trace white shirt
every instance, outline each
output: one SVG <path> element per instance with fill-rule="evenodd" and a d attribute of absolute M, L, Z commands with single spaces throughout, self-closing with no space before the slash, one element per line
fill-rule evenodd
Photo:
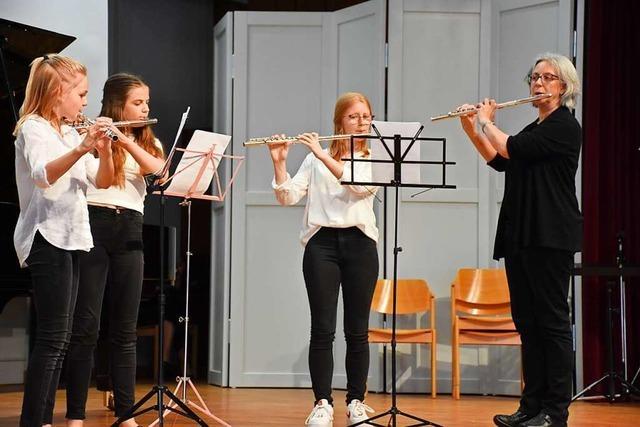
<path fill-rule="evenodd" d="M 277 199 L 281 205 L 294 205 L 307 194 L 307 200 L 303 220 L 303 226 L 300 236 L 302 245 L 305 246 L 308 241 L 321 227 L 344 228 L 355 226 L 374 241 L 378 242 L 378 230 L 373 209 L 373 202 L 377 188 L 372 186 L 343 185 L 319 159 L 311 152 L 305 158 L 294 178 L 287 174 L 287 180 L 278 186 L 274 179 L 272 183 Z M 354 167 L 356 181 L 365 182 L 371 181 L 371 162 L 355 162 Z M 342 181 L 351 181 L 351 162 L 346 161 L 344 167 Z M 363 158 L 362 153 L 356 153 L 356 158 Z"/>
<path fill-rule="evenodd" d="M 65 250 L 80 250 L 89 251 L 93 246 L 93 242 L 89 222 L 86 198 L 86 192 L 89 178 L 94 183 L 100 161 L 87 153 L 53 184 L 48 182 L 45 166 L 49 162 L 63 155 L 80 144 L 81 138 L 75 129 L 65 125 L 61 128 L 62 138 L 48 121 L 39 116 L 34 115 L 25 121 L 18 134 L 15 143 L 15 159 L 16 181 L 19 196 L 20 212 L 14 232 L 14 244 L 21 267 L 26 267 L 25 261 L 29 254 L 37 230 L 52 245 Z"/>
<path fill-rule="evenodd" d="M 125 180 L 123 189 L 115 184 L 105 189 L 99 189 L 90 183 L 87 193 L 87 200 L 89 204 L 94 205 L 122 207 L 144 213 L 144 201 L 146 194 L 146 183 L 143 176 L 140 171 L 140 167 L 131 154 L 125 150 L 125 159 L 124 168 Z M 155 145 L 162 150 L 162 146 L 159 140 L 155 139 Z"/>

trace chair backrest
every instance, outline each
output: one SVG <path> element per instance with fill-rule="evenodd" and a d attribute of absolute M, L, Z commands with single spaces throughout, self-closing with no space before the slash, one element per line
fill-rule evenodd
<path fill-rule="evenodd" d="M 452 284 L 451 292 L 452 306 L 452 316 L 457 312 L 462 312 L 473 315 L 506 315 L 510 314 L 510 301 L 508 285 L 506 274 L 504 269 L 478 269 L 464 268 L 459 270 Z"/>
<path fill-rule="evenodd" d="M 396 314 L 409 314 L 430 311 L 431 303 L 433 297 L 426 281 L 421 279 L 398 279 L 396 292 L 397 298 Z M 393 280 L 389 279 L 379 279 L 377 282 L 370 310 L 390 315 L 393 311 Z"/>

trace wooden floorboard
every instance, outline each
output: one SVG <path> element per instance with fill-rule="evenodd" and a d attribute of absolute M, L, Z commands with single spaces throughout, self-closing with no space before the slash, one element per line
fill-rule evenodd
<path fill-rule="evenodd" d="M 234 426 L 304 426 L 304 421 L 311 407 L 313 393 L 306 389 L 231 389 L 202 384 L 196 384 L 197 389 L 213 414 Z M 452 427 L 473 426 L 492 426 L 492 418 L 495 413 L 509 413 L 516 409 L 518 402 L 517 398 L 481 396 L 462 396 L 462 400 L 456 401 L 448 395 L 440 395 L 435 400 L 426 395 L 398 395 L 397 407 L 402 411 L 444 426 Z M 640 426 L 640 402 L 623 402 L 611 404 L 604 402 L 578 401 L 570 406 L 570 426 L 590 427 L 615 426 L 619 427 Z M 18 425 L 22 396 L 21 391 L 0 392 L 0 427 L 14 427 Z M 91 388 L 88 401 L 86 427 L 96 427 L 109 426 L 114 420 L 111 413 L 103 405 L 103 394 Z M 369 393 L 366 402 L 380 414 L 391 407 L 391 395 Z M 335 402 L 335 427 L 346 426 L 344 392 L 336 391 L 334 396 Z M 65 396 L 63 391 L 59 391 L 57 396 L 54 425 L 64 427 Z M 165 426 L 194 426 L 194 422 L 171 414 L 165 420 Z M 135 398 L 142 398 L 151 388 L 150 384 L 138 384 Z M 156 418 L 154 414 L 146 414 L 136 419 L 141 425 L 148 425 Z M 407 426 L 415 423 L 404 417 L 398 417 L 397 426 Z M 212 420 L 202 416 L 209 427 L 220 425 Z M 187 398 L 197 401 L 194 392 L 189 392 Z"/>

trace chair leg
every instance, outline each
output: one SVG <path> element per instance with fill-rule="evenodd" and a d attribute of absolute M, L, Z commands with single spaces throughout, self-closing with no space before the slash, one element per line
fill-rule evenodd
<path fill-rule="evenodd" d="M 437 349 L 437 344 L 435 335 L 435 331 L 433 334 L 433 340 L 431 344 L 431 397 L 436 399 L 436 394 L 437 392 L 436 387 L 437 371 L 436 367 Z"/>
<path fill-rule="evenodd" d="M 453 339 L 452 348 L 452 397 L 457 400 L 460 399 L 460 386 L 459 347 L 457 336 L 458 335 L 454 335 Z"/>

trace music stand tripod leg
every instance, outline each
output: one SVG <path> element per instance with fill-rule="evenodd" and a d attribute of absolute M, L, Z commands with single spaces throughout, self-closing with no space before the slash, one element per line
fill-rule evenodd
<path fill-rule="evenodd" d="M 634 383 L 635 385 L 636 379 L 637 381 L 639 374 L 640 376 L 640 367 L 639 365 L 638 369 L 635 374 L 633 378 L 630 383 L 633 385 Z"/>
<path fill-rule="evenodd" d="M 605 375 L 588 386 L 574 396 L 573 396 L 571 400 L 574 401 L 580 398 L 581 397 L 591 389 L 606 379 L 609 378 L 609 374 Z"/>

